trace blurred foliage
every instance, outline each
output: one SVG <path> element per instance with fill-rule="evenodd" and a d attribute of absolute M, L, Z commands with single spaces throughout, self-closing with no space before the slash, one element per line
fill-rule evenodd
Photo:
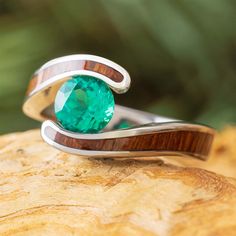
<path fill-rule="evenodd" d="M 96 54 L 111 59 L 125 67 L 131 74 L 133 81 L 133 86 L 127 94 L 115 96 L 118 103 L 154 112 L 163 115 L 171 116 L 187 120 L 195 120 L 219 127 L 227 123 L 231 123 L 236 121 L 236 23 L 236 0 L 69 0 L 43 0 L 39 1 L 33 0 L 0 0 L 0 129 L 1 133 L 25 129 L 40 126 L 36 123 L 22 115 L 21 108 L 27 84 L 32 73 L 45 62 L 55 57 L 69 54 L 82 53 Z"/>

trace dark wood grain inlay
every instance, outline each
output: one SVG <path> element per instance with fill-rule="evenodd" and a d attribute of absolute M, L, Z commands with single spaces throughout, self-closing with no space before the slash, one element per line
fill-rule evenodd
<path fill-rule="evenodd" d="M 73 60 L 71 61 L 61 62 L 50 66 L 42 70 L 37 74 L 33 76 L 29 84 L 26 95 L 27 94 L 28 95 L 41 84 L 51 78 L 57 75 L 68 72 L 78 70 L 86 70 L 96 72 L 102 75 L 106 76 L 115 82 L 122 82 L 124 78 L 122 74 L 116 70 L 104 64 L 92 61 L 84 60 Z"/>
<path fill-rule="evenodd" d="M 114 69 L 101 63 L 99 63 L 92 61 L 86 61 L 85 64 L 84 69 L 87 70 L 96 72 L 108 77 L 115 82 L 122 82 L 123 78 L 122 74 Z"/>
<path fill-rule="evenodd" d="M 161 151 L 189 153 L 191 155 L 196 156 L 200 156 L 200 158 L 205 159 L 209 153 L 213 139 L 213 135 L 209 133 L 205 133 L 197 131 L 177 131 L 159 132 L 152 134 L 148 134 L 137 136 L 130 137 L 109 139 L 97 140 L 93 140 L 77 139 L 66 136 L 56 131 L 50 127 L 46 127 L 46 135 L 51 139 L 57 143 L 71 148 L 86 150 L 105 151 Z"/>

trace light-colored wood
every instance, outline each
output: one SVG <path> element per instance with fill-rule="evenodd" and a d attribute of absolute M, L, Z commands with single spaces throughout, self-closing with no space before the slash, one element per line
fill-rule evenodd
<path fill-rule="evenodd" d="M 89 235 L 93 236 L 102 235 L 154 235 L 167 236 L 171 235 L 178 236 L 225 236 L 236 235 L 236 179 L 231 177 L 236 177 L 236 128 L 228 128 L 217 137 L 212 155 L 209 162 L 187 161 L 165 157 L 154 161 L 124 160 L 91 160 L 62 153 L 50 147 L 41 140 L 38 130 L 30 131 L 23 133 L 7 135 L 0 137 L 0 235 Z M 218 175 L 203 168 L 219 173 Z M 203 169 L 190 167 L 195 165 Z M 230 177 L 224 177 L 219 174 L 224 174 Z"/>

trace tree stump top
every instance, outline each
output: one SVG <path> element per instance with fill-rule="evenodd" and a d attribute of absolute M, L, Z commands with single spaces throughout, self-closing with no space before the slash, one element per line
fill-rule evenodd
<path fill-rule="evenodd" d="M 42 141 L 38 129 L 22 133 L 11 134 L 0 137 L 0 235 L 130 235 L 156 235 L 165 236 L 169 235 L 182 236 L 197 235 L 202 236 L 209 235 L 236 235 L 236 178 L 236 150 L 235 146 L 236 134 L 236 128 L 228 128 L 217 136 L 210 161 L 204 162 L 191 160 L 164 158 L 149 161 L 135 160 L 89 159 L 60 152 Z"/>

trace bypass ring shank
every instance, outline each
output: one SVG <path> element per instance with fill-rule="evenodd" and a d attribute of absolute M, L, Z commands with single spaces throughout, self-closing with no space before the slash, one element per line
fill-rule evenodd
<path fill-rule="evenodd" d="M 73 55 L 56 59 L 49 62 L 42 66 L 33 76 L 29 84 L 23 108 L 24 113 L 35 120 L 44 121 L 42 125 L 41 131 L 43 139 L 51 145 L 63 151 L 75 154 L 98 157 L 119 157 L 142 156 L 173 155 L 179 155 L 192 156 L 203 160 L 207 159 L 212 143 L 214 135 L 214 130 L 204 125 L 186 123 L 178 120 L 167 118 L 125 107 L 116 105 L 114 116 L 104 131 L 104 132 L 96 134 L 83 134 L 73 133 L 64 129 L 57 124 L 53 110 L 53 106 L 56 94 L 61 85 L 68 80 L 74 75 L 88 75 L 96 77 L 102 80 L 108 84 L 115 93 L 124 93 L 129 89 L 130 83 L 130 77 L 126 70 L 115 63 L 109 60 L 100 57 L 89 55 Z M 127 122 L 133 126 L 127 129 L 114 130 L 123 122 Z"/>

